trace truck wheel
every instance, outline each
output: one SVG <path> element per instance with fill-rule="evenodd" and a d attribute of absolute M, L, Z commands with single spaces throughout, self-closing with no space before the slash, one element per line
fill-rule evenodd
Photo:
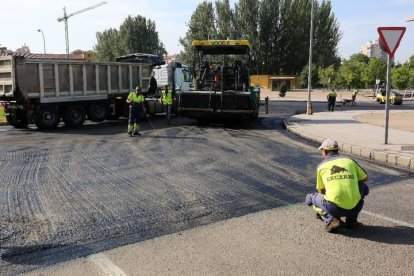
<path fill-rule="evenodd" d="M 108 114 L 108 109 L 105 103 L 93 103 L 89 105 L 88 110 L 88 117 L 91 121 L 96 122 L 101 122 L 106 119 L 106 118 Z"/>
<path fill-rule="evenodd" d="M 58 110 L 54 107 L 40 107 L 38 111 L 34 113 L 33 120 L 36 126 L 40 129 L 55 129 L 59 123 L 60 122 L 60 118 Z"/>
<path fill-rule="evenodd" d="M 24 118 L 22 117 L 18 119 L 11 114 L 10 113 L 4 117 L 6 117 L 6 119 L 7 123 L 12 126 L 16 128 L 26 128 L 28 124 L 27 118 Z"/>
<path fill-rule="evenodd" d="M 78 127 L 82 126 L 85 120 L 86 114 L 85 108 L 83 106 L 79 105 L 71 105 L 66 108 L 64 115 L 64 121 L 67 126 L 72 127 Z"/>

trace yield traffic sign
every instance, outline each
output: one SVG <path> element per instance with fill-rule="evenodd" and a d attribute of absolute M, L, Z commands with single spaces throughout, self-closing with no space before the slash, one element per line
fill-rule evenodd
<path fill-rule="evenodd" d="M 377 30 L 378 32 L 382 43 L 390 57 L 393 57 L 407 28 L 403 27 L 378 27 Z"/>

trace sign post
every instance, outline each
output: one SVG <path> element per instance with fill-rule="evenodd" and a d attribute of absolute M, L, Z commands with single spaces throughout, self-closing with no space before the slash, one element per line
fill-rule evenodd
<path fill-rule="evenodd" d="M 377 30 L 379 34 L 380 38 L 380 43 L 384 47 L 388 54 L 387 63 L 386 91 L 385 117 L 385 144 L 388 144 L 388 138 L 389 116 L 390 93 L 391 83 L 391 62 L 403 36 L 406 30 L 406 27 L 378 27 Z"/>

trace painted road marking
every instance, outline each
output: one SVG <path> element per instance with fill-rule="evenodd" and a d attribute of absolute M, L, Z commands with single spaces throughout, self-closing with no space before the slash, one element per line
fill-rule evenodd
<path fill-rule="evenodd" d="M 90 260 L 95 264 L 100 267 L 103 272 L 108 275 L 119 276 L 126 276 L 128 275 L 124 272 L 107 257 L 103 254 L 102 253 L 98 253 L 90 256 L 87 258 Z"/>
<path fill-rule="evenodd" d="M 360 212 L 377 218 L 378 218 L 400 225 L 412 228 L 414 228 L 414 224 L 409 223 L 404 221 L 396 220 L 385 216 L 368 211 L 364 210 L 363 210 Z"/>

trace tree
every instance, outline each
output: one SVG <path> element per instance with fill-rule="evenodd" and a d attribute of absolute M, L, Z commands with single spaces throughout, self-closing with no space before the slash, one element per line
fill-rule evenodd
<path fill-rule="evenodd" d="M 94 48 L 96 55 L 97 60 L 102 61 L 115 61 L 116 57 L 120 56 L 122 52 L 121 47 L 122 47 L 119 43 L 120 40 L 119 33 L 116 29 L 111 28 L 102 32 L 97 32 L 96 36 L 97 40 L 97 43 Z"/>
<path fill-rule="evenodd" d="M 314 62 L 319 66 L 324 68 L 333 65 L 338 68 L 340 64 L 340 59 L 338 55 L 338 45 L 342 35 L 339 29 L 339 24 L 336 19 L 332 13 L 332 7 L 330 1 L 324 1 L 320 4 L 321 5 L 317 4 L 316 13 L 316 17 L 314 38 L 315 40 L 314 45 L 315 53 Z"/>
<path fill-rule="evenodd" d="M 217 25 L 217 38 L 220 39 L 229 39 L 234 38 L 233 12 L 232 11 L 230 7 L 229 0 L 225 0 L 221 1 L 217 0 L 215 3 L 216 9 L 217 21 L 216 19 Z"/>
<path fill-rule="evenodd" d="M 379 79 L 385 80 L 386 70 L 387 65 L 385 61 L 376 57 L 370 58 L 368 63 L 364 68 L 361 74 L 361 80 L 365 85 L 366 88 L 374 86 L 376 84 L 376 80 Z"/>
<path fill-rule="evenodd" d="M 189 64 L 192 60 L 192 51 L 191 42 L 196 39 L 248 39 L 250 44 L 252 60 L 251 69 L 260 69 L 262 74 L 298 74 L 308 62 L 309 56 L 309 40 L 311 1 L 307 0 L 239 0 L 235 3 L 233 11 L 229 5 L 229 0 L 216 0 L 214 10 L 212 2 L 204 1 L 198 5 L 190 20 L 185 37 L 179 39 L 184 49 L 181 55 L 184 62 Z M 337 48 L 341 35 L 337 21 L 332 11 L 330 1 L 322 1 L 321 5 L 315 2 L 314 37 L 313 53 L 315 66 L 325 68 L 331 66 L 337 67 L 341 64 L 337 52 Z"/>
<path fill-rule="evenodd" d="M 156 27 L 155 22 L 142 16 L 139 15 L 135 17 L 128 16 L 122 24 L 119 31 L 122 43 L 122 50 L 124 54 L 138 52 L 155 54 L 161 56 L 167 53 L 162 42 L 159 41 L 158 32 L 156 31 Z"/>
<path fill-rule="evenodd" d="M 300 75 L 300 83 L 302 87 L 307 87 L 308 85 L 308 77 L 309 67 L 307 64 L 303 69 Z M 311 69 L 311 86 L 314 87 L 315 87 L 318 82 L 318 69 L 315 64 L 312 64 Z"/>
<path fill-rule="evenodd" d="M 355 88 L 364 86 L 361 80 L 362 71 L 364 70 L 365 64 L 365 63 L 354 60 L 344 60 L 339 70 L 339 74 L 343 82 L 342 85 L 345 84 L 348 89 L 348 91 L 351 87 L 355 87 Z"/>
<path fill-rule="evenodd" d="M 323 87 L 328 88 L 330 85 L 332 81 L 333 83 L 335 76 L 335 70 L 333 65 L 330 66 L 326 68 L 321 68 L 321 66 L 318 70 L 319 79 L 320 85 L 321 83 Z"/>
<path fill-rule="evenodd" d="M 280 10 L 280 0 L 262 0 L 259 11 L 259 17 L 258 48 L 261 50 L 255 55 L 258 60 L 256 68 L 260 69 L 260 72 L 267 73 L 276 72 L 280 72 L 280 47 L 279 24 L 278 24 L 280 17 L 279 8 Z"/>
<path fill-rule="evenodd" d="M 356 54 L 352 54 L 349 59 L 350 61 L 354 61 L 363 63 L 368 64 L 370 60 L 370 58 L 364 54 L 362 53 L 354 53 Z"/>
<path fill-rule="evenodd" d="M 391 72 L 391 78 L 392 86 L 398 89 L 406 89 L 408 86 L 410 78 L 410 72 L 409 67 L 405 65 L 406 66 L 401 66 L 397 68 L 394 68 Z"/>
<path fill-rule="evenodd" d="M 252 66 L 256 68 L 257 58 L 258 54 L 260 50 L 259 45 L 258 26 L 259 18 L 259 14 L 260 0 L 239 0 L 239 4 L 235 4 L 235 12 L 237 15 L 235 23 L 238 27 L 238 34 L 235 35 L 242 39 L 247 39 L 250 43 L 253 62 Z"/>
<path fill-rule="evenodd" d="M 192 15 L 189 23 L 188 24 L 188 30 L 184 38 L 179 39 L 180 44 L 183 46 L 184 50 L 181 54 L 181 57 L 184 63 L 191 64 L 193 63 L 193 57 L 192 42 L 193 40 L 216 39 L 217 35 L 215 23 L 215 16 L 213 6 L 211 2 L 204 1 L 198 5 L 195 11 Z"/>
<path fill-rule="evenodd" d="M 97 33 L 97 42 L 93 49 L 97 52 L 97 59 L 101 61 L 114 61 L 119 56 L 138 52 L 143 53 L 156 54 L 160 56 L 167 53 L 163 44 L 159 39 L 155 24 L 152 20 L 148 20 L 144 17 L 139 15 L 135 17 L 128 16 L 120 26 L 119 30 L 113 28 Z"/>

